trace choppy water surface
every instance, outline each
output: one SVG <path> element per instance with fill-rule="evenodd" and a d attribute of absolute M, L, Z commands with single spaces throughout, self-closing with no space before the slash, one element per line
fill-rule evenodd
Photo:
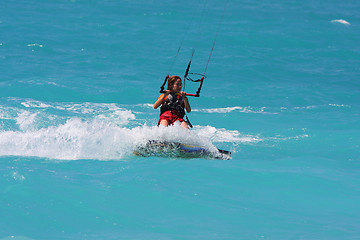
<path fill-rule="evenodd" d="M 202 1 L 198 3 L 170 1 L 165 2 L 127 1 L 11 1 L 5 0 L 0 9 L 0 239 L 358 239 L 360 230 L 359 213 L 360 127 L 359 40 L 360 5 L 357 1 L 316 3 L 311 1 L 254 3 L 249 1 Z M 216 42 L 208 67 L 200 98 L 189 98 L 192 109 L 189 117 L 194 127 L 190 132 L 178 127 L 160 128 L 156 126 L 160 112 L 152 108 L 164 78 L 168 73 L 183 76 L 193 49 L 195 49 L 190 72 L 203 73 L 215 38 Z M 153 138 L 231 150 L 233 159 L 226 161 L 205 159 L 143 158 L 132 155 L 135 147 Z M 195 93 L 198 84 L 186 82 L 186 91 Z"/>

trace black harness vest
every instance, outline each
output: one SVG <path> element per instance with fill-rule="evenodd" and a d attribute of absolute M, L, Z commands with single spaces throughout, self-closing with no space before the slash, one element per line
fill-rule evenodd
<path fill-rule="evenodd" d="M 166 99 L 164 100 L 160 109 L 160 115 L 167 111 L 176 111 L 180 115 L 179 117 L 183 118 L 185 114 L 184 106 L 185 107 L 184 101 L 181 95 L 177 95 L 173 93 L 170 93 Z"/>

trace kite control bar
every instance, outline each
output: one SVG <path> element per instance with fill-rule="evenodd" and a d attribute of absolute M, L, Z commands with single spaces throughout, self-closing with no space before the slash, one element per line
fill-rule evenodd
<path fill-rule="evenodd" d="M 203 80 L 207 77 L 203 74 L 193 73 L 189 73 L 189 71 L 191 64 L 192 58 L 194 54 L 194 49 L 191 56 L 191 57 L 185 72 L 184 77 L 184 90 L 185 88 L 185 81 L 188 80 L 194 82 L 200 82 L 199 88 L 198 89 L 196 93 L 197 94 L 192 94 L 188 93 L 184 94 L 187 96 L 200 97 L 200 92 L 203 84 Z M 160 93 L 165 93 L 164 89 L 165 85 L 169 78 L 169 76 L 168 74 L 165 78 L 163 83 L 161 87 Z M 189 78 L 189 74 L 191 75 L 195 75 L 199 76 L 200 74 L 201 78 L 200 79 L 194 80 L 190 77 Z"/>
<path fill-rule="evenodd" d="M 200 97 L 200 93 L 204 78 L 204 75 L 200 80 L 196 80 L 201 82 L 199 88 L 196 93 L 197 94 L 185 93 L 186 96 L 199 97 Z M 168 74 L 164 80 L 164 82 L 161 87 L 160 93 L 165 93 L 165 92 L 164 88 L 167 81 L 169 77 L 169 76 Z"/>

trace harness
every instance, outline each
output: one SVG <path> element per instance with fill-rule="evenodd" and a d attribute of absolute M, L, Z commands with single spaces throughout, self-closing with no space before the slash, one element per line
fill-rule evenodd
<path fill-rule="evenodd" d="M 164 100 L 160 109 L 160 115 L 167 111 L 175 111 L 178 113 L 179 117 L 183 118 L 185 114 L 185 110 L 184 109 L 185 105 L 182 96 L 174 94 L 175 93 L 170 93 L 165 100 Z"/>

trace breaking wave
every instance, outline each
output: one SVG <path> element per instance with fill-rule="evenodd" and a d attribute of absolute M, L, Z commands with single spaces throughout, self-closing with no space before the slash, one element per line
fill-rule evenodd
<path fill-rule="evenodd" d="M 106 160 L 125 159 L 132 155 L 134 149 L 137 145 L 142 144 L 149 140 L 155 139 L 171 141 L 179 141 L 184 143 L 204 146 L 210 149 L 215 149 L 214 144 L 231 144 L 257 142 L 258 138 L 251 136 L 242 136 L 238 131 L 221 129 L 210 126 L 196 126 L 190 131 L 184 129 L 177 125 L 170 127 L 159 127 L 137 118 L 143 114 L 140 110 L 145 106 L 135 106 L 135 111 L 117 104 L 97 103 L 46 103 L 32 100 L 12 99 L 7 104 L 0 107 L 1 124 L 0 129 L 0 156 L 31 156 L 45 158 L 66 160 L 89 159 Z"/>
<path fill-rule="evenodd" d="M 349 25 L 347 26 L 351 25 L 348 21 L 341 19 L 335 19 L 330 21 L 333 23 L 339 23 L 345 25 Z"/>

